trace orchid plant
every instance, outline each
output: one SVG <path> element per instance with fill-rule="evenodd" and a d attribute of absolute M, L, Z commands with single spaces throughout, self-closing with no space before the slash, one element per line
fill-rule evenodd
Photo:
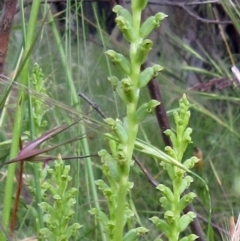
<path fill-rule="evenodd" d="M 119 69 L 124 76 L 120 79 L 115 76 L 110 76 L 109 80 L 126 107 L 126 118 L 120 119 L 106 118 L 105 121 L 113 132 L 105 134 L 109 144 L 110 151 L 104 150 L 98 151 L 103 164 L 102 169 L 104 174 L 108 181 L 108 184 L 103 180 L 97 180 L 96 183 L 106 198 L 108 205 L 109 212 L 107 213 L 95 208 L 90 211 L 102 224 L 109 240 L 114 241 L 119 241 L 136 240 L 137 236 L 148 232 L 148 229 L 141 227 L 130 229 L 124 235 L 124 228 L 126 224 L 134 215 L 133 211 L 129 207 L 126 198 L 133 186 L 133 183 L 129 181 L 129 176 L 131 167 L 134 163 L 132 158 L 138 131 L 138 127 L 145 117 L 154 110 L 154 108 L 160 104 L 157 100 L 152 100 L 139 106 L 139 98 L 141 88 L 145 87 L 152 78 L 158 75 L 158 72 L 162 70 L 161 65 L 154 65 L 141 72 L 141 67 L 148 55 L 154 43 L 146 37 L 156 28 L 160 26 L 161 21 L 167 16 L 162 13 L 158 13 L 154 16 L 150 17 L 141 25 L 141 15 L 147 4 L 147 0 L 140 1 L 136 0 L 131 0 L 131 13 L 120 5 L 116 5 L 113 10 L 116 14 L 116 22 L 125 39 L 130 45 L 128 58 L 113 50 L 106 51 L 106 54 L 109 58 Z"/>

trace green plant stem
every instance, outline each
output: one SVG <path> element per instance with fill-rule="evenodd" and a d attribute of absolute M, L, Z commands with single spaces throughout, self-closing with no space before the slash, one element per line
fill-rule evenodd
<path fill-rule="evenodd" d="M 133 27 L 137 35 L 138 35 L 137 37 L 136 39 L 139 40 L 139 36 L 138 34 L 139 32 L 141 21 L 141 11 L 135 10 L 137 9 L 132 8 L 133 25 Z"/>
<path fill-rule="evenodd" d="M 177 225 L 181 216 L 181 211 L 180 213 L 177 207 L 177 206 L 180 200 L 180 193 L 179 189 L 180 183 L 179 185 L 179 180 L 173 180 L 173 192 L 175 199 L 173 203 L 172 204 L 172 210 L 175 216 L 174 224 L 171 230 L 171 235 L 170 240 L 174 241 L 178 241 L 179 239 L 179 234 L 180 234 L 177 228 Z M 174 167 L 174 172 L 176 173 L 178 168 L 176 167 Z"/>
<path fill-rule="evenodd" d="M 124 218 L 124 213 L 126 198 L 127 193 L 128 175 L 124 176 L 123 175 L 119 184 L 119 188 L 117 197 L 118 203 L 117 201 L 116 218 L 116 226 L 114 234 L 114 241 L 122 241 L 123 239 Z M 123 165 L 127 166 L 127 162 Z"/>
<path fill-rule="evenodd" d="M 22 120 L 24 112 L 25 92 L 20 90 L 17 101 L 16 112 L 14 120 L 13 137 L 10 154 L 10 159 L 16 157 L 19 147 L 19 139 L 21 134 Z M 16 164 L 11 164 L 8 168 L 8 173 L 6 182 L 4 199 L 3 208 L 3 212 L 2 219 L 4 228 L 8 229 L 7 228 L 9 224 L 13 192 L 14 176 Z M 29 51 L 33 42 L 34 36 L 34 30 L 35 32 L 40 2 L 40 0 L 33 1 L 27 32 L 27 35 L 25 41 L 24 58 L 26 58 Z M 30 60 L 28 58 L 22 70 L 20 79 L 22 85 L 26 85 L 28 78 L 29 68 L 30 64 Z M 6 239 L 5 235 L 1 231 L 0 236 L 0 240 L 5 241 Z"/>
<path fill-rule="evenodd" d="M 140 70 L 141 66 L 135 61 L 136 57 L 136 52 L 139 40 L 142 40 L 137 35 L 136 42 L 130 44 L 131 73 L 131 81 L 134 86 L 135 91 L 134 96 L 134 100 L 127 105 L 127 112 L 128 134 L 128 140 L 127 144 L 123 148 L 124 153 L 125 151 L 127 161 L 123 165 L 123 169 L 122 176 L 117 197 L 118 202 L 116 212 L 116 226 L 114 236 L 114 241 L 123 241 L 124 216 L 124 212 L 126 197 L 128 190 L 128 183 L 130 168 L 130 163 L 132 162 L 132 158 L 135 142 L 137 136 L 138 130 L 138 124 L 135 120 L 135 115 L 138 103 L 140 90 L 137 86 L 140 73 L 141 69 Z M 138 35 L 140 26 L 141 16 L 141 12 L 137 12 L 133 10 L 133 23 L 134 29 Z"/>
<path fill-rule="evenodd" d="M 136 124 L 135 119 L 136 105 L 137 107 L 138 98 L 137 98 L 135 103 L 132 103 L 127 106 L 127 110 L 128 130 L 128 141 L 126 145 L 124 146 L 123 150 L 126 154 L 126 157 L 127 161 L 122 164 L 122 175 L 121 180 L 119 184 L 119 188 L 117 197 L 118 203 L 117 201 L 116 218 L 116 225 L 114 237 L 114 241 L 120 241 L 123 239 L 124 217 L 124 211 L 125 207 L 126 197 L 128 190 L 128 183 L 130 168 L 130 164 L 132 161 L 133 149 L 134 151 L 134 145 L 136 138 L 138 130 L 138 124 Z"/>

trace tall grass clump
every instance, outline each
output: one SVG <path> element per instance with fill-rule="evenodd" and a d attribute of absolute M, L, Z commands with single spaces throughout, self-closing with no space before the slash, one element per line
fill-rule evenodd
<path fill-rule="evenodd" d="M 30 61 L 29 56 L 32 46 L 34 42 L 34 32 L 36 28 L 37 24 L 37 19 L 41 1 L 37 0 L 33 2 L 30 14 L 27 30 L 25 29 L 26 25 L 22 26 L 24 28 L 23 31 L 24 46 L 23 47 L 23 63 L 22 69 L 20 74 L 21 84 L 27 86 L 28 84 L 30 69 Z M 24 114 L 26 97 L 26 93 L 23 91 L 19 91 L 17 103 L 19 103 L 16 110 L 14 121 L 13 136 L 10 154 L 10 158 L 14 158 L 17 154 L 19 145 L 19 139 L 21 135 L 22 122 Z M 5 192 L 3 206 L 2 223 L 6 231 L 9 224 L 11 209 L 13 189 L 14 177 L 16 167 L 16 163 L 8 166 L 8 173 L 5 188 Z M 6 240 L 5 234 L 0 233 L 0 240 Z M 41 215 L 39 212 L 39 218 L 40 224 L 43 224 Z"/>

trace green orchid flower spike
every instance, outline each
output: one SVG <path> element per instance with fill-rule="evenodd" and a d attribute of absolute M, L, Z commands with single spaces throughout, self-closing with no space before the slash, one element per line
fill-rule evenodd
<path fill-rule="evenodd" d="M 105 214 L 102 210 L 94 209 L 90 211 L 102 224 L 109 241 L 118 241 L 137 240 L 139 236 L 148 232 L 147 228 L 141 227 L 135 228 L 128 230 L 125 227 L 134 214 L 130 209 L 127 200 L 127 196 L 133 187 L 133 183 L 129 181 L 130 170 L 133 163 L 133 153 L 135 146 L 139 125 L 160 103 L 155 100 L 151 100 L 139 106 L 140 90 L 147 85 L 151 78 L 156 77 L 163 68 L 159 65 L 154 65 L 141 72 L 141 65 L 146 61 L 154 43 L 151 40 L 146 38 L 153 30 L 159 26 L 161 21 L 167 16 L 161 13 L 142 24 L 141 16 L 143 11 L 147 5 L 148 1 L 131 0 L 131 12 L 118 4 L 112 9 L 116 14 L 116 22 L 125 39 L 130 44 L 128 57 L 113 50 L 107 50 L 105 54 L 110 60 L 122 73 L 122 77 L 118 76 L 110 76 L 108 79 L 112 85 L 113 90 L 116 91 L 126 108 L 126 117 L 122 119 L 118 119 L 106 118 L 105 121 L 113 132 L 104 134 L 109 143 L 110 151 L 104 150 L 99 151 L 103 165 L 102 170 L 107 180 L 98 180 L 96 183 L 102 193 L 103 192 L 108 204 L 109 212 Z"/>
<path fill-rule="evenodd" d="M 48 169 L 48 173 L 51 177 L 44 181 L 41 187 L 44 194 L 44 201 L 39 204 L 39 206 L 42 210 L 44 214 L 44 221 L 45 227 L 39 230 L 39 238 L 46 240 L 58 241 L 63 240 L 70 240 L 70 238 L 75 236 L 78 230 L 83 226 L 76 222 L 70 225 L 70 222 L 75 213 L 74 208 L 76 201 L 76 197 L 78 190 L 77 188 L 70 187 L 70 183 L 72 178 L 69 174 L 70 169 L 70 165 L 65 165 L 60 155 L 56 161 L 55 161 L 52 169 Z M 52 202 L 49 202 L 49 196 L 52 196 Z"/>
<path fill-rule="evenodd" d="M 192 129 L 188 127 L 189 117 L 190 119 L 190 113 L 189 109 L 190 105 L 185 95 L 185 93 L 179 102 L 179 109 L 173 113 L 176 127 L 176 131 L 169 130 L 165 131 L 172 141 L 173 147 L 165 147 L 165 153 L 154 147 L 150 147 L 145 144 L 136 144 L 141 151 L 161 160 L 161 165 L 167 172 L 172 182 L 172 186 L 171 188 L 165 185 L 161 184 L 156 187 L 161 192 L 162 196 L 160 200 L 161 205 L 165 212 L 163 218 L 159 218 L 155 216 L 150 219 L 163 234 L 171 241 L 195 240 L 199 237 L 193 234 L 188 235 L 181 238 L 181 233 L 186 230 L 186 229 L 196 216 L 192 211 L 182 215 L 183 210 L 188 204 L 192 202 L 196 195 L 195 193 L 191 192 L 184 194 L 184 192 L 190 185 L 193 180 L 193 178 L 187 174 L 191 174 L 203 180 L 190 170 L 199 160 L 194 156 L 184 161 L 181 160 L 187 147 L 192 141 L 190 136 Z"/>

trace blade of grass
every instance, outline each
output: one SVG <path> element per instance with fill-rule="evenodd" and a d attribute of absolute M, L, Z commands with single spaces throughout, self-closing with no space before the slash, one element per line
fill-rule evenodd
<path fill-rule="evenodd" d="M 103 32 L 100 25 L 96 9 L 96 3 L 93 3 L 93 5 L 94 15 L 97 22 L 97 26 L 98 30 L 101 40 L 101 41 L 103 45 L 103 52 L 105 53 L 107 49 L 106 48 L 106 44 L 103 36 Z M 106 55 L 105 57 L 107 65 L 108 72 L 108 76 L 112 76 L 112 73 L 109 60 Z M 119 116 L 119 112 L 117 103 L 116 98 L 116 94 L 117 93 L 113 92 L 114 101 L 117 114 L 117 116 Z"/>
<path fill-rule="evenodd" d="M 198 73 L 206 75 L 211 78 L 221 78 L 222 76 L 217 73 L 213 73 L 212 71 L 208 71 L 202 68 L 195 67 L 191 66 L 183 66 L 182 69 L 185 70 L 192 72 Z"/>
<path fill-rule="evenodd" d="M 203 113 L 208 116 L 214 120 L 219 124 L 226 128 L 227 130 L 239 138 L 240 138 L 240 135 L 233 129 L 227 124 L 217 116 L 213 113 L 211 112 L 199 103 L 198 103 L 195 101 L 191 99 L 192 102 L 194 102 L 193 108 L 198 111 Z"/>

